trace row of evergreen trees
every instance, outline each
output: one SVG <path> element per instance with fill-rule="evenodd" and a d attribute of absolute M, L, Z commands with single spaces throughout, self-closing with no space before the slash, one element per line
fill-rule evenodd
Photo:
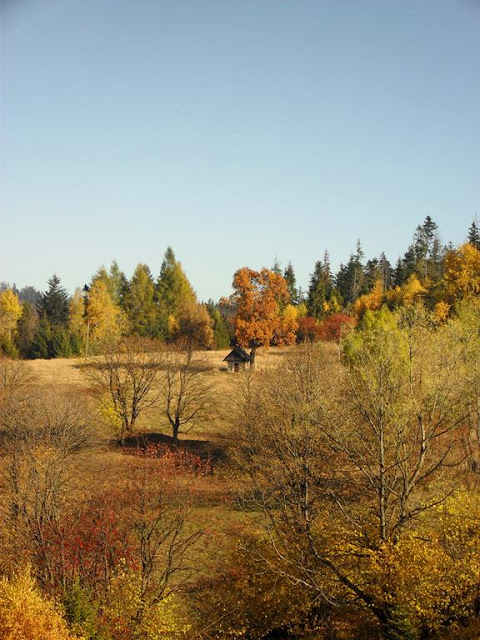
<path fill-rule="evenodd" d="M 402 287 L 413 274 L 432 291 L 443 276 L 445 256 L 453 248 L 451 244 L 442 245 L 438 232 L 438 226 L 429 215 L 416 229 L 412 241 L 403 256 L 398 259 L 394 268 L 383 253 L 378 257 L 365 261 L 360 241 L 357 242 L 355 251 L 350 254 L 349 259 L 345 264 L 341 264 L 336 274 L 332 273 L 328 250 L 324 255 L 323 260 L 318 260 L 310 277 L 308 290 L 305 294 L 297 288 L 295 273 L 290 261 L 283 273 L 288 285 L 292 301 L 296 304 L 302 303 L 306 305 L 308 314 L 318 320 L 341 310 L 351 310 L 354 302 L 361 296 L 370 292 L 378 281 L 382 282 L 382 287 L 385 291 L 394 287 Z M 467 241 L 478 249 L 480 245 L 480 229 L 474 220 L 469 229 Z M 273 269 L 280 273 L 279 266 L 276 262 Z"/>
<path fill-rule="evenodd" d="M 94 331 L 102 321 L 104 333 L 115 330 L 120 326 L 122 331 L 128 334 L 163 340 L 179 339 L 183 336 L 192 337 L 203 347 L 224 348 L 229 345 L 232 337 L 217 306 L 211 301 L 205 305 L 199 304 L 194 291 L 172 249 L 168 247 L 158 276 L 155 280 L 147 264 L 138 264 L 131 279 L 127 279 L 115 261 L 108 270 L 102 267 L 95 273 L 90 282 L 70 297 L 56 274 L 52 276 L 44 293 L 38 293 L 30 287 L 17 293 L 22 301 L 22 310 L 13 341 L 4 340 L 1 349 L 9 355 L 27 358 L 43 358 L 66 357 L 85 353 Z M 28 294 L 28 299 L 22 296 L 23 292 Z"/>

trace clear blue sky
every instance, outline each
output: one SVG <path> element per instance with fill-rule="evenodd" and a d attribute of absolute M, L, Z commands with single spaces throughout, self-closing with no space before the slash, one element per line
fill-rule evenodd
<path fill-rule="evenodd" d="M 408 246 L 416 226 L 429 214 L 438 223 L 442 241 L 464 242 L 470 223 L 480 211 L 480 0 L 1 0 L 1 227 L 0 280 L 45 289 L 48 278 L 56 271 L 69 291 L 89 280 L 98 267 L 116 259 L 129 278 L 138 262 L 146 262 L 156 277 L 167 245 L 171 245 L 201 299 L 229 294 L 232 276 L 236 268 L 272 266 L 276 255 L 284 267 L 292 259 L 299 283 L 305 288 L 316 260 L 328 249 L 334 268 L 346 260 L 360 237 L 367 258 L 385 251 L 392 264 Z"/>

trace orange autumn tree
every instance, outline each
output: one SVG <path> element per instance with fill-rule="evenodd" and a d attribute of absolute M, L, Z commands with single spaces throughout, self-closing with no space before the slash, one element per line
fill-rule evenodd
<path fill-rule="evenodd" d="M 242 346 L 251 348 L 251 364 L 254 365 L 256 349 L 261 346 L 267 346 L 271 344 L 294 344 L 297 325 L 296 318 L 292 318 L 292 313 L 285 313 L 290 297 L 286 280 L 279 274 L 266 268 L 256 271 L 245 267 L 234 272 L 233 285 L 234 292 L 230 299 L 235 311 L 235 333 L 238 343 Z"/>

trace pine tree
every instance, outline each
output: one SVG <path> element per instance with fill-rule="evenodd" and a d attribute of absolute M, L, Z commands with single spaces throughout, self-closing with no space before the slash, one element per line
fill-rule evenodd
<path fill-rule="evenodd" d="M 31 346 L 31 357 L 33 358 L 48 359 L 52 357 L 51 341 L 52 337 L 52 327 L 44 310 L 40 315 L 39 326 Z"/>
<path fill-rule="evenodd" d="M 226 323 L 220 311 L 211 299 L 207 304 L 207 309 L 213 321 L 213 327 L 215 347 L 217 349 L 221 349 L 228 348 L 230 345 L 232 336 L 230 336 Z"/>
<path fill-rule="evenodd" d="M 345 304 L 351 304 L 361 295 L 368 291 L 363 264 L 363 258 L 364 256 L 359 239 L 356 246 L 356 252 L 351 254 L 348 263 L 345 265 L 341 264 L 335 279 L 336 286 L 342 297 Z"/>
<path fill-rule="evenodd" d="M 310 277 L 310 281 L 308 293 L 307 304 L 308 314 L 318 319 L 324 317 L 325 313 L 325 308 L 327 297 L 327 283 L 328 279 L 325 270 L 324 265 L 321 261 L 317 261 L 314 266 L 314 270 Z"/>
<path fill-rule="evenodd" d="M 416 267 L 417 261 L 415 247 L 412 243 L 408 248 L 403 257 L 397 261 L 394 277 L 394 286 L 401 286 L 406 283 L 410 276 L 416 273 Z"/>
<path fill-rule="evenodd" d="M 290 302 L 295 305 L 299 303 L 299 294 L 298 290 L 296 286 L 296 279 L 293 266 L 290 260 L 286 268 L 285 267 L 284 275 L 290 295 Z"/>
<path fill-rule="evenodd" d="M 49 288 L 42 296 L 39 306 L 39 310 L 40 314 L 45 314 L 47 321 L 53 326 L 67 326 L 69 317 L 69 297 L 67 292 L 64 288 L 60 286 L 60 280 L 55 273 L 48 281 Z"/>
<path fill-rule="evenodd" d="M 477 249 L 480 249 L 480 230 L 475 219 L 471 225 L 469 229 L 468 238 L 468 242 Z"/>
<path fill-rule="evenodd" d="M 274 273 L 278 275 L 282 275 L 281 263 L 280 262 L 277 256 L 275 256 L 274 261 L 274 263 L 271 270 Z"/>
<path fill-rule="evenodd" d="M 113 301 L 118 306 L 122 306 L 125 295 L 128 289 L 128 281 L 123 271 L 121 271 L 117 262 L 113 261 L 109 270 L 109 288 L 108 290 Z"/>
<path fill-rule="evenodd" d="M 435 282 L 437 282 L 441 280 L 443 276 L 443 266 L 445 255 L 445 249 L 442 245 L 438 232 L 435 232 L 431 246 L 428 262 L 428 273 L 431 279 Z"/>
<path fill-rule="evenodd" d="M 154 302 L 155 288 L 152 276 L 149 267 L 145 264 L 139 263 L 135 270 L 124 297 L 124 306 L 130 328 L 132 334 L 140 336 L 149 336 L 153 337 L 156 333 L 156 310 Z"/>
<path fill-rule="evenodd" d="M 67 328 L 59 325 L 53 325 L 51 339 L 49 347 L 49 351 L 50 357 L 55 358 L 59 357 L 66 358 L 73 356 L 72 345 L 69 332 L 68 332 Z"/>
<path fill-rule="evenodd" d="M 162 310 L 168 317 L 177 318 L 182 306 L 198 301 L 195 293 L 182 268 L 182 265 L 176 259 L 172 248 L 168 247 L 163 260 L 156 286 L 156 298 Z"/>
<path fill-rule="evenodd" d="M 128 290 L 129 284 L 125 274 L 120 269 L 117 262 L 113 261 L 108 272 L 107 271 L 104 266 L 100 267 L 92 279 L 91 286 L 100 281 L 105 283 L 109 294 L 114 303 L 118 306 L 122 305 L 124 297 Z"/>
<path fill-rule="evenodd" d="M 430 216 L 427 216 L 424 221 L 423 225 L 417 227 L 415 232 L 413 246 L 414 244 L 416 262 L 415 269 L 416 272 L 419 277 L 425 279 L 429 276 L 429 269 L 432 265 L 431 263 L 432 251 L 434 246 L 437 229 L 437 225 Z"/>
<path fill-rule="evenodd" d="M 55 274 L 48 281 L 49 289 L 41 295 L 41 299 L 38 305 L 38 311 L 40 319 L 35 337 L 31 345 L 30 355 L 34 358 L 44 358 L 67 357 L 72 355 L 72 351 L 69 330 L 69 308 L 70 304 L 68 292 L 61 286 L 59 277 Z"/>
<path fill-rule="evenodd" d="M 378 281 L 381 281 L 382 290 L 385 291 L 389 289 L 393 284 L 393 278 L 391 266 L 383 251 L 379 258 L 374 258 L 367 261 L 365 268 L 365 287 L 369 293 Z"/>
<path fill-rule="evenodd" d="M 366 288 L 370 291 L 374 287 L 376 282 L 381 278 L 381 269 L 378 258 L 374 258 L 368 260 L 365 266 L 365 284 Z"/>
<path fill-rule="evenodd" d="M 325 251 L 323 261 L 316 261 L 313 274 L 311 274 L 308 294 L 306 298 L 306 302 L 308 313 L 319 320 L 329 313 L 338 311 L 340 306 L 341 294 L 334 288 L 330 264 L 330 258 L 327 250 Z"/>
<path fill-rule="evenodd" d="M 383 290 L 385 291 L 389 289 L 393 286 L 393 274 L 391 265 L 386 256 L 384 252 L 382 252 L 379 259 L 380 272 L 380 276 L 382 281 Z"/>

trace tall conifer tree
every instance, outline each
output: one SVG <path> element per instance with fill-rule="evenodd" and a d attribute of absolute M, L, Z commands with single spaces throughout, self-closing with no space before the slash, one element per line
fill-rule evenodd
<path fill-rule="evenodd" d="M 290 295 L 290 302 L 293 304 L 298 304 L 299 300 L 299 294 L 298 290 L 296 286 L 296 278 L 293 266 L 290 260 L 286 268 L 285 267 L 284 275 Z"/>
<path fill-rule="evenodd" d="M 477 249 L 480 249 L 480 230 L 475 219 L 470 226 L 468 236 L 468 242 Z"/>
<path fill-rule="evenodd" d="M 145 264 L 139 263 L 134 272 L 124 299 L 124 305 L 131 331 L 134 335 L 143 336 L 151 336 L 155 335 L 156 329 L 156 312 L 154 304 L 154 299 L 155 289 L 153 279 L 149 267 Z"/>
<path fill-rule="evenodd" d="M 53 326 L 57 325 L 66 327 L 68 325 L 69 313 L 69 297 L 67 291 L 61 286 L 59 277 L 55 273 L 48 281 L 49 288 L 42 296 L 39 306 L 40 315 L 45 314 L 47 321 Z"/>
<path fill-rule="evenodd" d="M 180 263 L 176 259 L 172 248 L 168 247 L 163 260 L 158 280 L 156 286 L 156 292 L 157 300 L 169 316 L 177 317 L 182 306 L 196 302 L 196 295 L 184 272 Z"/>

